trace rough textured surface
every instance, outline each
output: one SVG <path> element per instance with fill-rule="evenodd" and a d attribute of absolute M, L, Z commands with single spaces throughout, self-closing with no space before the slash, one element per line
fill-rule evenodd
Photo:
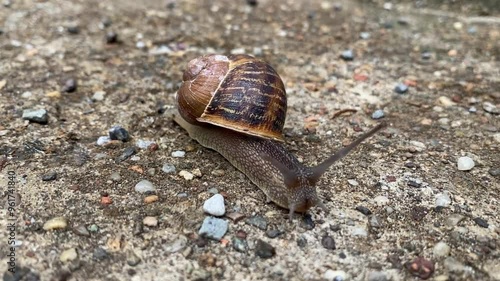
<path fill-rule="evenodd" d="M 0 13 L 0 186 L 7 186 L 9 170 L 17 172 L 15 191 L 17 280 L 320 280 L 342 276 L 351 280 L 409 280 L 430 274 L 430 280 L 500 280 L 499 206 L 500 126 L 498 111 L 500 96 L 500 13 L 494 1 L 327 1 L 172 1 L 19 0 L 2 2 Z M 285 125 L 286 146 L 305 164 L 314 165 L 380 121 L 370 118 L 377 109 L 392 126 L 373 138 L 327 172 L 319 184 L 318 194 L 331 212 L 327 214 L 313 207 L 305 224 L 300 216 L 289 224 L 286 210 L 265 202 L 265 195 L 218 154 L 200 146 L 166 116 L 188 60 L 207 53 L 250 53 L 268 61 L 282 77 L 288 94 L 288 113 Z M 229 230 L 218 243 L 197 235 L 205 216 L 201 207 L 213 188 L 224 194 L 227 212 L 262 217 L 270 229 L 278 229 L 282 235 L 272 238 L 251 223 L 229 221 Z M 97 139 L 118 123 L 130 133 L 131 142 L 110 141 L 98 147 Z M 6 209 L 1 209 L 0 272 L 7 271 Z M 48 124 L 31 123 L 22 118 L 23 110 L 41 108 L 48 111 Z M 255 253 L 258 241 L 270 244 L 276 254 L 265 260 Z M 143 194 L 134 191 L 134 185 L 144 178 L 153 183 L 157 190 Z M 458 171 L 457 159 L 467 155 L 476 165 L 469 171 Z M 165 162 L 192 175 L 192 179 L 161 171 Z M 62 228 L 43 230 L 46 221 L 62 217 L 68 225 Z M 445 243 L 451 248 L 448 256 L 434 256 L 436 243 Z M 326 235 L 334 239 L 335 249 L 326 249 L 321 242 Z M 154 228 L 143 224 L 144 217 L 158 218 Z M 409 87 L 401 95 L 393 89 L 401 82 Z M 43 182 L 42 176 L 54 171 L 57 179 Z M 134 147 L 138 141 L 155 141 L 146 147 Z M 372 212 L 366 216 L 355 209 L 361 205 Z M 173 151 L 186 151 L 183 158 L 171 157 Z M 157 195 L 159 200 L 145 204 L 146 196 Z M 74 249 L 78 255 L 68 259 L 65 254 Z M 350 57 L 339 57 L 349 49 Z"/>

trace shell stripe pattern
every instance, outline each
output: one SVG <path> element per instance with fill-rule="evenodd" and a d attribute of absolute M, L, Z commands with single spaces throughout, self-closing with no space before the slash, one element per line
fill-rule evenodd
<path fill-rule="evenodd" d="M 230 60 L 231 64 L 228 72 L 202 115 L 198 120 L 202 122 L 215 123 L 230 128 L 252 134 L 258 135 L 277 140 L 282 140 L 282 131 L 286 116 L 286 93 L 282 82 L 279 76 L 274 69 L 263 61 L 253 59 L 249 60 L 247 56 L 236 56 Z"/>

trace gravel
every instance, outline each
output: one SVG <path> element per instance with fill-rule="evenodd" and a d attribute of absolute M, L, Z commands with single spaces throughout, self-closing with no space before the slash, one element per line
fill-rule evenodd
<path fill-rule="evenodd" d="M 31 122 L 42 124 L 47 124 L 48 122 L 48 115 L 47 110 L 43 109 L 25 109 L 22 114 L 22 118 Z"/>
<path fill-rule="evenodd" d="M 250 225 L 253 226 L 254 226 L 264 231 L 266 231 L 268 226 L 267 220 L 261 215 L 258 215 L 254 216 L 247 218 L 245 222 Z"/>
<path fill-rule="evenodd" d="M 336 245 L 335 241 L 332 237 L 327 235 L 328 236 L 324 236 L 321 240 L 321 243 L 323 247 L 330 250 L 334 250 L 336 249 Z"/>
<path fill-rule="evenodd" d="M 354 52 L 351 50 L 346 50 L 342 52 L 340 56 L 342 59 L 348 61 L 352 61 L 354 58 Z"/>
<path fill-rule="evenodd" d="M 472 158 L 466 156 L 464 157 L 460 157 L 457 162 L 457 166 L 458 170 L 463 171 L 468 171 L 474 168 L 475 164 Z"/>
<path fill-rule="evenodd" d="M 380 110 L 377 110 L 373 112 L 371 117 L 373 118 L 371 119 L 380 119 L 384 117 L 385 117 L 385 115 L 384 111 L 379 109 Z"/>
<path fill-rule="evenodd" d="M 440 207 L 449 207 L 451 203 L 452 202 L 450 197 L 448 193 L 439 193 L 441 194 L 437 194 L 435 198 L 435 206 Z"/>
<path fill-rule="evenodd" d="M 225 220 L 213 217 L 206 217 L 204 220 L 202 225 L 199 231 L 199 234 L 205 237 L 215 240 L 220 240 L 224 236 L 228 229 L 228 222 Z"/>
<path fill-rule="evenodd" d="M 167 174 L 172 174 L 176 172 L 176 169 L 174 165 L 169 163 L 165 163 L 162 167 L 162 171 Z"/>
<path fill-rule="evenodd" d="M 223 196 L 219 194 L 215 194 L 204 202 L 203 207 L 204 212 L 205 212 L 213 216 L 223 216 L 225 213 L 224 197 Z"/>
<path fill-rule="evenodd" d="M 140 180 L 135 186 L 135 191 L 141 193 L 154 192 L 156 189 L 152 183 L 150 181 L 146 180 Z"/>
<path fill-rule="evenodd" d="M 124 128 L 118 125 L 114 125 L 116 126 L 111 127 L 108 132 L 111 140 L 119 140 L 123 142 L 125 142 L 129 140 L 130 138 L 128 131 Z"/>
<path fill-rule="evenodd" d="M 183 151 L 175 151 L 171 153 L 172 158 L 173 157 L 180 158 L 185 157 L 185 152 Z"/>
<path fill-rule="evenodd" d="M 445 257 L 449 255 L 451 250 L 450 246 L 444 242 L 439 242 L 434 246 L 433 251 L 433 253 L 435 257 Z"/>
<path fill-rule="evenodd" d="M 93 100 L 91 101 L 94 101 L 99 102 L 104 100 L 106 93 L 107 92 L 101 91 L 96 91 L 93 95 L 91 99 Z"/>
<path fill-rule="evenodd" d="M 355 209 L 361 213 L 367 216 L 372 214 L 371 210 L 366 207 L 362 206 L 357 206 Z"/>
<path fill-rule="evenodd" d="M 404 265 L 419 256 L 436 265 L 428 280 L 497 280 L 498 276 L 498 203 L 495 199 L 499 164 L 495 153 L 500 142 L 498 74 L 498 24 L 493 22 L 500 14 L 488 1 L 458 1 L 462 5 L 450 5 L 449 1 L 370 1 L 370 6 L 357 1 L 259 1 L 255 7 L 236 1 L 87 1 L 12 1 L 9 8 L 0 9 L 1 27 L 0 78 L 0 186 L 7 186 L 9 171 L 16 172 L 16 257 L 20 257 L 16 276 L 4 275 L 5 280 L 108 280 L 324 280 L 372 280 L 416 280 Z M 283 144 L 304 166 L 315 166 L 368 128 L 385 119 L 389 126 L 361 144 L 325 172 L 315 188 L 329 212 L 315 206 L 305 215 L 297 211 L 290 223 L 287 210 L 265 200 L 265 194 L 218 153 L 199 145 L 171 119 L 176 93 L 188 60 L 207 53 L 252 53 L 269 62 L 282 78 L 289 98 Z M 202 207 L 212 187 L 225 197 L 227 232 L 215 242 L 198 233 L 205 217 Z M 96 145 L 97 139 L 117 123 L 128 130 L 132 139 L 125 143 L 108 138 Z M 46 109 L 48 122 L 42 125 L 21 118 L 25 109 Z M 273 245 L 277 254 L 265 261 L 254 253 L 259 239 Z M 55 217 L 66 218 L 66 228 L 43 230 L 44 223 Z M 462 155 L 472 158 L 476 164 L 470 171 L 459 171 L 457 161 Z M 155 184 L 156 190 L 136 193 L 134 186 L 144 178 Z M 442 241 L 452 249 L 447 256 L 435 257 L 434 247 Z M 64 263 L 60 261 L 60 254 L 74 247 L 78 258 Z M 266 230 L 244 222 L 247 218 L 261 216 Z M 326 249 L 321 241 L 326 235 L 334 239 L 337 249 Z M 156 217 L 157 227 L 144 226 L 143 218 Z M 409 87 L 404 95 L 394 92 L 398 82 Z M 58 179 L 42 183 L 42 177 L 53 171 Z M 367 217 L 354 209 L 363 205 L 373 213 Z M 383 109 L 384 119 L 372 120 L 371 114 Z M 105 43 L 107 33 L 116 33 L 115 42 Z M 489 225 L 486 229 L 473 220 L 477 216 Z M 6 254 L 0 259 L 5 273 L 8 267 Z M 345 60 L 339 57 L 345 49 L 353 53 Z M 181 170 L 193 175 L 190 180 L 178 175 Z M 171 157 L 173 151 L 184 151 L 184 157 Z M 455 30 L 454 23 L 459 21 L 463 27 Z M 163 171 L 166 162 L 173 167 Z M 410 178 L 417 184 L 408 187 Z M 133 253 L 142 260 L 136 263 Z"/>
<path fill-rule="evenodd" d="M 47 173 L 42 176 L 42 181 L 52 181 L 57 179 L 57 172 L 52 171 L 52 172 Z"/>
<path fill-rule="evenodd" d="M 394 91 L 399 94 L 403 94 L 407 92 L 409 88 L 406 84 L 402 83 L 400 83 L 395 86 Z"/>
<path fill-rule="evenodd" d="M 109 143 L 111 140 L 109 136 L 100 136 L 97 141 L 97 145 L 102 146 L 103 146 Z"/>
<path fill-rule="evenodd" d="M 479 217 L 477 217 L 472 220 L 479 226 L 484 228 L 488 228 L 489 226 L 488 222 L 485 220 Z"/>
<path fill-rule="evenodd" d="M 261 258 L 265 259 L 272 258 L 275 254 L 276 256 L 276 251 L 274 247 L 270 244 L 264 241 L 259 239 L 256 244 L 255 251 L 256 255 Z"/>

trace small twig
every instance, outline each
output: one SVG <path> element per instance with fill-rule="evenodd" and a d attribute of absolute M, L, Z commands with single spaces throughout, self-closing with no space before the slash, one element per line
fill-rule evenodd
<path fill-rule="evenodd" d="M 333 119 L 345 113 L 351 112 L 354 113 L 358 111 L 355 109 L 351 109 L 347 108 L 349 109 L 342 109 L 337 111 L 333 114 L 331 119 Z"/>

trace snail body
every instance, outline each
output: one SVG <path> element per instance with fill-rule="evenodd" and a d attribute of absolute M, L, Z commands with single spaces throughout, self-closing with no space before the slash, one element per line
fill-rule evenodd
<path fill-rule="evenodd" d="M 295 156 L 288 151 L 284 145 L 282 131 L 286 116 L 286 93 L 280 77 L 272 67 L 263 61 L 247 55 L 226 56 L 216 55 L 209 55 L 191 60 L 183 76 L 183 83 L 177 94 L 177 112 L 173 120 L 186 130 L 192 139 L 196 140 L 203 146 L 217 151 L 235 167 L 242 172 L 257 186 L 263 191 L 269 200 L 282 207 L 290 210 L 290 219 L 295 211 L 304 212 L 314 205 L 319 206 L 326 210 L 316 191 L 316 184 L 324 172 L 334 163 L 363 141 L 373 135 L 385 125 L 380 124 L 315 167 L 307 167 L 300 163 Z"/>

